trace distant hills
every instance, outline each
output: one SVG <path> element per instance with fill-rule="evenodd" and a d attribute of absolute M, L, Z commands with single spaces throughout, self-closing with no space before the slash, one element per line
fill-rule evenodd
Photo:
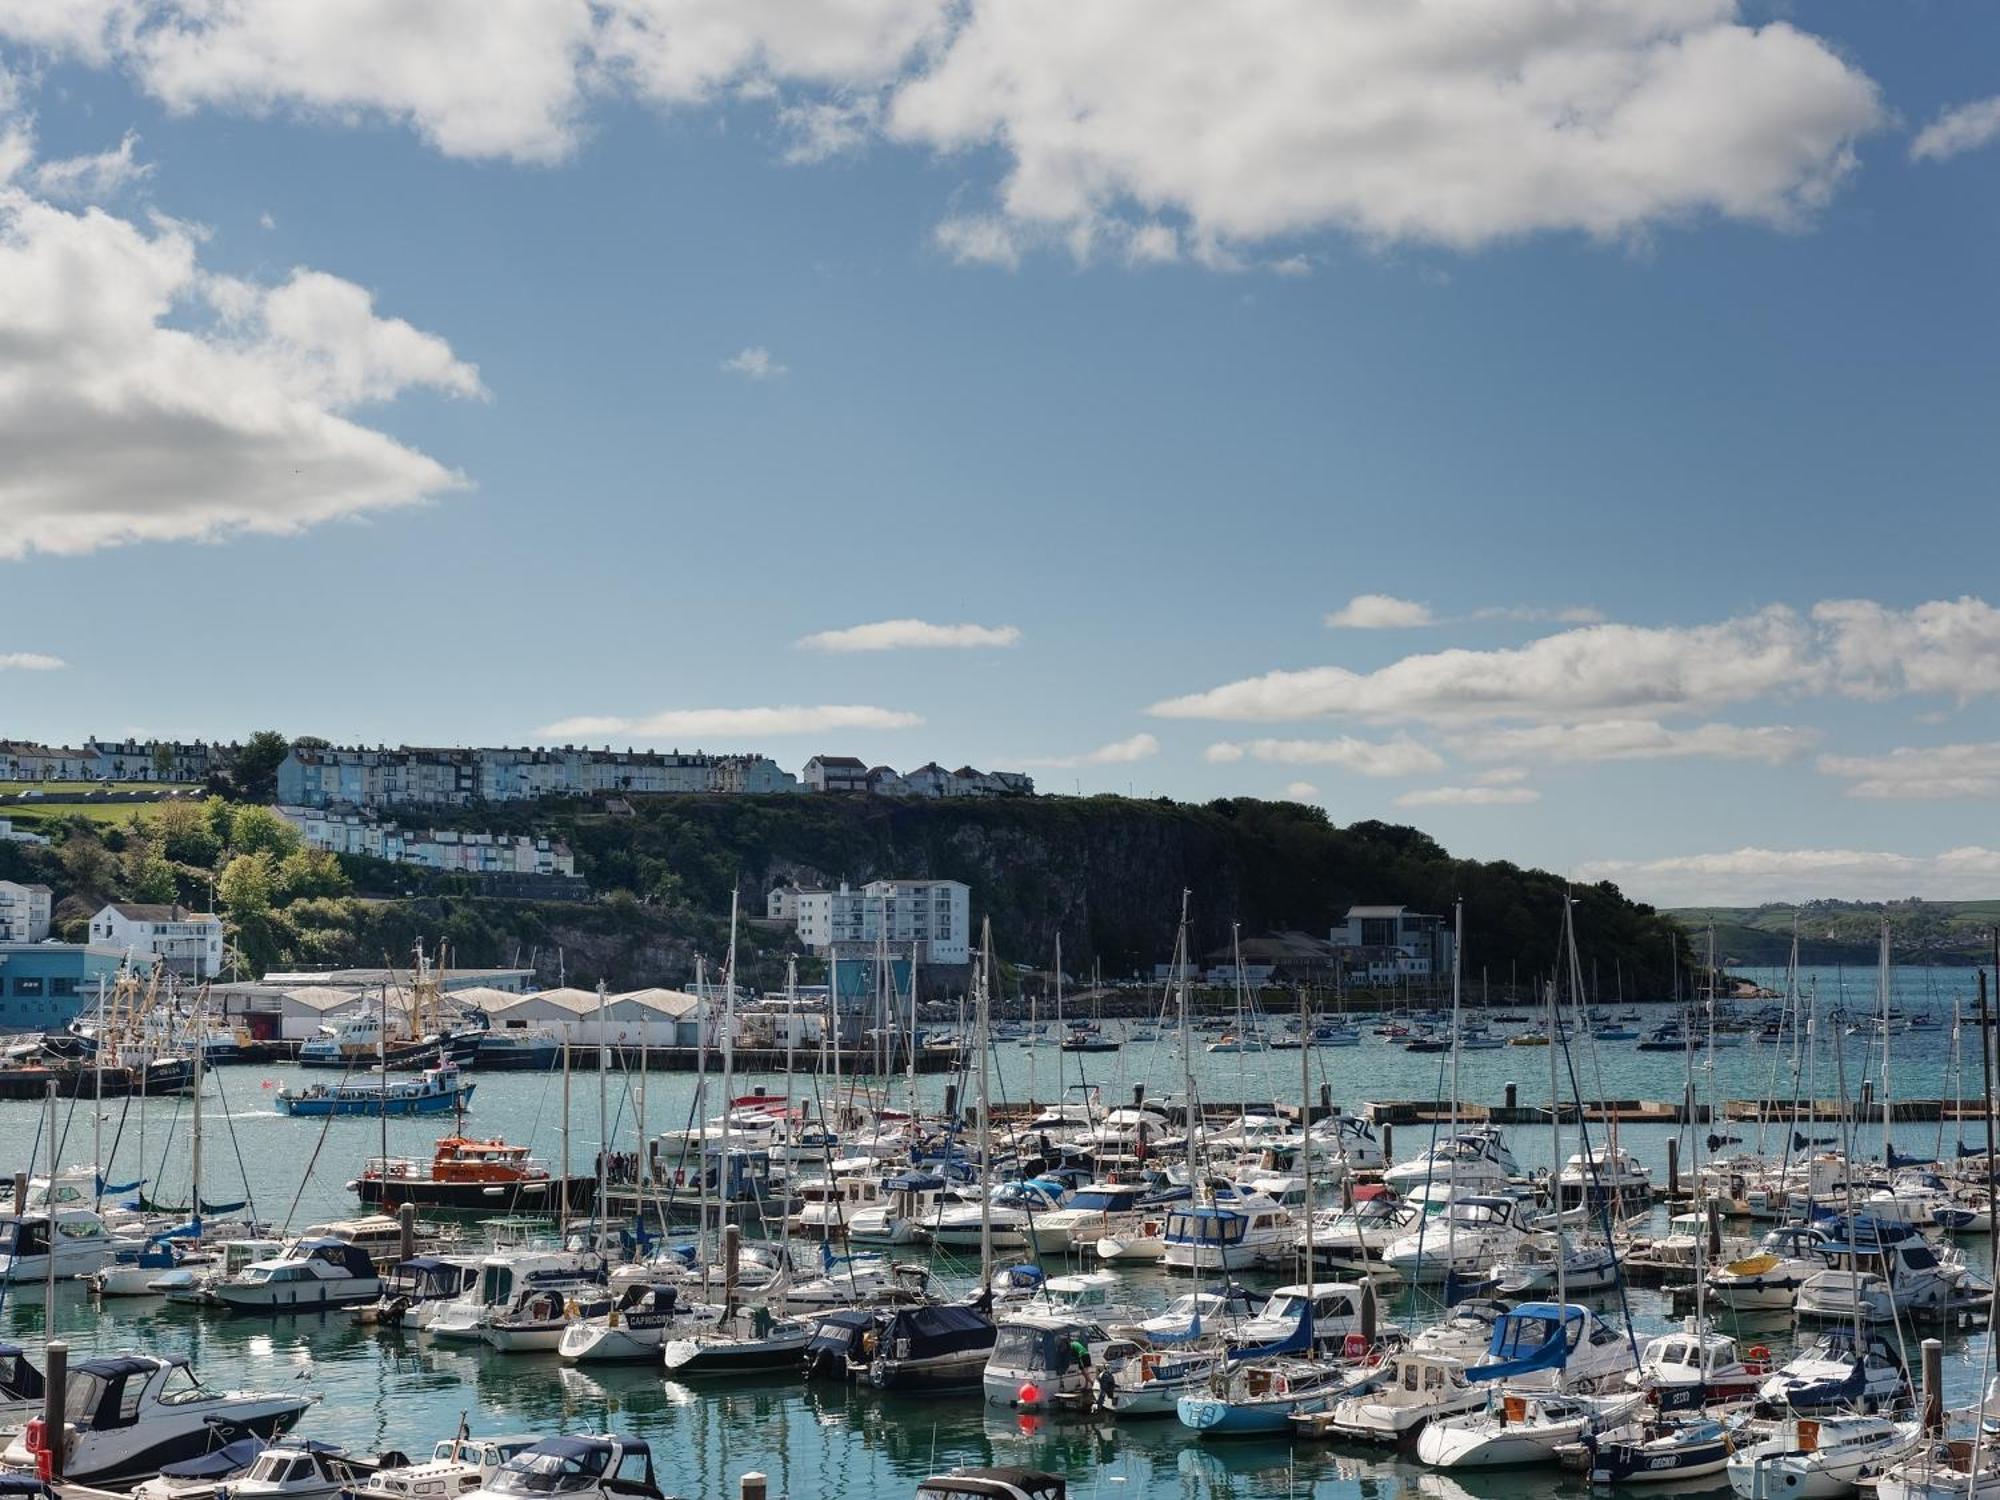
<path fill-rule="evenodd" d="M 1697 955 L 1705 955 L 1708 927 L 1714 927 L 1717 958 L 1721 963 L 1760 966 L 1781 965 L 1788 961 L 1795 921 L 1803 964 L 1873 964 L 1876 960 L 1879 929 L 1885 913 L 1890 923 L 1893 962 L 1962 965 L 1992 964 L 1994 928 L 2000 925 L 2000 899 L 1956 902 L 1909 900 L 1884 903 L 1822 900 L 1797 905 L 1774 903 L 1753 907 L 1694 907 L 1668 910 L 1665 915 L 1683 926 Z"/>

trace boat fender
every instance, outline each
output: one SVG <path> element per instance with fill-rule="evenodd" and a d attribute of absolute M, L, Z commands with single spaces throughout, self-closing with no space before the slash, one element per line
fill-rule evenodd
<path fill-rule="evenodd" d="M 1751 1347 L 1746 1353 L 1746 1367 L 1749 1373 L 1759 1375 L 1767 1374 L 1771 1353 L 1770 1348 L 1760 1344 Z"/>
<path fill-rule="evenodd" d="M 1343 1341 L 1343 1358 L 1350 1361 L 1359 1361 L 1367 1355 L 1369 1340 L 1360 1332 L 1351 1332 L 1346 1335 Z"/>

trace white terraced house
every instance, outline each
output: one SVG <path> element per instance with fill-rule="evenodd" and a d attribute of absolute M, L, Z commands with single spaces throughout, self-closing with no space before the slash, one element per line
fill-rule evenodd
<path fill-rule="evenodd" d="M 217 977 L 225 960 L 222 919 L 212 914 L 195 912 L 178 905 L 135 903 L 110 903 L 91 917 L 90 942 L 127 950 L 161 961 L 174 973 L 197 980 Z"/>

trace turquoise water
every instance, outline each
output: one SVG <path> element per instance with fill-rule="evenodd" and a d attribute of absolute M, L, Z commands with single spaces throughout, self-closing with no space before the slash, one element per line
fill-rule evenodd
<path fill-rule="evenodd" d="M 776 1378 L 724 1387 L 671 1384 L 649 1367 L 567 1370 L 552 1356 L 511 1356 L 360 1329 L 339 1315 L 272 1322 L 225 1318 L 149 1301 L 114 1301 L 98 1311 L 78 1285 L 59 1288 L 58 1327 L 77 1350 L 95 1352 L 140 1348 L 188 1354 L 211 1382 L 324 1392 L 301 1431 L 361 1449 L 426 1447 L 467 1413 L 476 1431 L 621 1429 L 650 1437 L 669 1494 L 731 1496 L 742 1471 L 766 1471 L 773 1496 L 905 1496 L 924 1474 L 967 1463 L 1034 1463 L 1066 1471 L 1078 1496 L 1385 1496 L 1407 1492 L 1508 1500 L 1534 1493 L 1584 1494 L 1574 1476 L 1551 1471 L 1444 1479 L 1364 1449 L 1279 1442 L 1195 1444 L 1175 1421 L 1110 1425 L 1080 1418 L 1028 1419 L 984 1407 L 975 1394 L 926 1400 Z M 275 1087 L 300 1075 L 293 1068 L 241 1066 L 216 1071 L 207 1099 L 207 1197 L 233 1198 L 244 1174 L 261 1216 L 292 1227 L 354 1212 L 346 1182 L 382 1139 L 378 1122 L 289 1120 L 270 1106 Z M 1114 1099 L 1142 1082 L 1154 1093 L 1178 1090 L 1182 1062 L 1173 1046 L 1137 1044 L 1115 1054 L 1066 1054 L 1007 1043 L 995 1050 L 997 1095 L 1048 1099 L 1081 1075 Z M 1313 1093 L 1323 1081 L 1340 1104 L 1437 1097 L 1442 1058 L 1408 1053 L 1370 1035 L 1362 1047 L 1304 1053 Z M 118 1136 L 117 1176 L 147 1175 L 170 1198 L 185 1191 L 188 1102 L 102 1105 L 103 1140 Z M 481 1076 L 467 1128 L 530 1143 L 551 1167 L 560 1157 L 561 1082 L 559 1076 Z M 1585 1095 L 1676 1099 L 1686 1078 L 1685 1059 L 1609 1042 L 1575 1059 Z M 1302 1054 L 1197 1055 L 1196 1074 L 1206 1098 L 1296 1099 Z M 1462 1095 L 1494 1103 L 1512 1080 L 1524 1105 L 1548 1097 L 1549 1050 L 1505 1048 L 1461 1059 Z M 1789 1094 L 1790 1050 L 1751 1043 L 1717 1052 L 1713 1077 L 1697 1075 L 1703 1098 Z M 1952 1093 L 1949 1031 L 1893 1037 L 1890 1070 L 1898 1096 Z M 45 1159 L 40 1105 L 0 1102 L 0 1162 L 14 1168 Z M 1969 972 L 1899 971 L 1899 1004 L 1948 1012 L 1952 994 L 1971 995 Z M 598 1146 L 598 1079 L 581 1073 L 572 1082 L 572 1169 L 587 1172 Z M 645 1082 L 649 1131 L 687 1123 L 695 1078 L 653 1073 Z M 1946 1365 L 1952 1401 L 1974 1399 L 1986 1341 L 1981 1335 L 1948 1339 Z M 604 1095 L 615 1148 L 634 1149 L 639 1077 L 611 1074 Z M 0 1333 L 35 1344 L 41 1335 L 41 1289 L 13 1288 L 0 1310 Z M 61 1104 L 64 1163 L 90 1159 L 92 1103 Z M 389 1150 L 423 1156 L 443 1128 L 435 1121 L 389 1121 Z M 1670 1128 L 1626 1127 L 1620 1139 L 1662 1172 Z M 1545 1166 L 1552 1146 L 1545 1128 L 1518 1127 L 1510 1138 L 1525 1167 Z M 1671 1323 L 1661 1294 L 1636 1291 L 1630 1301 L 1642 1338 Z M 1851 1090 L 1880 1070 L 1869 1041 L 1843 1038 Z M 1818 976 L 1823 1003 L 1842 978 L 1856 1010 L 1872 1002 L 1873 973 Z M 1739 1329 L 1743 1341 L 1787 1347 L 1787 1325 L 1766 1321 Z M 1935 1144 L 1937 1126 L 1900 1126 L 1904 1150 Z M 1396 1155 L 1410 1156 L 1429 1138 L 1428 1126 L 1399 1129 Z M 1168 1281 L 1154 1271 L 1129 1278 L 1139 1296 L 1164 1296 Z M 1834 1094 L 1830 1047 L 1822 1044 L 1816 1094 Z M 947 1080 L 928 1076 L 915 1082 L 921 1102 L 939 1103 Z M 1968 1097 L 1978 1096 L 1977 1050 L 1967 1027 Z M 754 1074 L 738 1083 L 783 1092 L 783 1078 Z M 1878 1126 L 1858 1138 L 1863 1151 L 1879 1150 Z"/>

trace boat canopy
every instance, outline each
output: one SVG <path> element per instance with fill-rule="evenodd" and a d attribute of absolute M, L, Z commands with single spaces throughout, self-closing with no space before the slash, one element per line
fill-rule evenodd
<path fill-rule="evenodd" d="M 1525 1303 L 1502 1314 L 1495 1322 L 1485 1361 L 1468 1368 L 1465 1373 L 1470 1381 L 1494 1381 L 1559 1368 L 1565 1363 L 1570 1347 L 1581 1337 L 1590 1314 L 1578 1304 Z"/>
<path fill-rule="evenodd" d="M 879 1347 L 900 1359 L 913 1359 L 992 1347 L 997 1335 L 992 1320 L 968 1305 L 944 1304 L 898 1310 L 883 1326 Z"/>
<path fill-rule="evenodd" d="M 175 1479 L 219 1479 L 246 1468 L 268 1446 L 263 1438 L 252 1436 L 233 1441 L 216 1450 L 187 1459 L 163 1465 L 159 1471 L 163 1477 Z"/>
<path fill-rule="evenodd" d="M 1257 1359 L 1304 1353 L 1312 1349 L 1315 1337 L 1315 1324 L 1313 1299 L 1309 1296 L 1301 1300 L 1301 1314 L 1291 1330 L 1280 1338 L 1260 1346 L 1253 1346 L 1231 1351 L 1226 1358 L 1226 1363 L 1237 1363 Z"/>

